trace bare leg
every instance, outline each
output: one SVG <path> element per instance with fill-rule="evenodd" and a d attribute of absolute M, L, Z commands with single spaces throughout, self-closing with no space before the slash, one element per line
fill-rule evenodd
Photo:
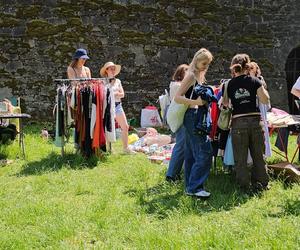
<path fill-rule="evenodd" d="M 116 120 L 120 126 L 121 128 L 121 137 L 123 145 L 123 150 L 127 150 L 128 148 L 128 132 L 129 126 L 127 122 L 126 116 L 124 112 L 120 113 L 122 114 L 117 114 L 116 116 Z"/>

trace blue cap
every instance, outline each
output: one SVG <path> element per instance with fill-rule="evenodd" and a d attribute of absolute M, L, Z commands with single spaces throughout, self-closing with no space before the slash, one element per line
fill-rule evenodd
<path fill-rule="evenodd" d="M 73 54 L 73 59 L 78 59 L 80 58 L 85 59 L 89 59 L 88 55 L 87 57 L 87 52 L 86 50 L 81 48 L 82 49 L 77 49 L 74 55 Z"/>

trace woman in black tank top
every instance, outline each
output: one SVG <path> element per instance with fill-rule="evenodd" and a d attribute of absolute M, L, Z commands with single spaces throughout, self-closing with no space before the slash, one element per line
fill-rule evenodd
<path fill-rule="evenodd" d="M 199 96 L 199 98 L 194 95 L 194 85 L 205 82 L 205 75 L 209 65 L 213 58 L 211 53 L 207 49 L 203 48 L 196 52 L 192 61 L 179 89 L 176 94 L 175 101 L 182 104 L 188 105 L 189 107 L 185 113 L 183 125 L 185 129 L 185 142 L 186 142 L 184 151 L 185 157 L 184 171 L 185 175 L 185 190 L 187 195 L 202 198 L 208 198 L 211 194 L 204 189 L 204 184 L 208 177 L 210 171 L 212 160 L 212 149 L 210 141 L 206 135 L 195 134 L 195 129 L 197 122 L 197 118 L 198 112 L 204 112 L 203 109 L 197 108 L 206 104 Z"/>
<path fill-rule="evenodd" d="M 68 79 L 74 79 L 87 78 L 91 78 L 91 72 L 89 68 L 85 66 L 84 65 L 87 59 L 89 59 L 89 58 L 85 49 L 77 49 L 74 55 L 73 54 L 73 59 L 67 69 L 67 73 Z"/>
<path fill-rule="evenodd" d="M 256 98 L 258 97 L 259 101 L 264 104 L 267 104 L 269 100 L 269 95 L 262 84 L 257 78 L 247 75 L 250 68 L 250 57 L 246 54 L 238 54 L 233 57 L 231 64 L 231 69 L 234 70 L 234 78 L 232 78 L 228 84 L 227 93 L 233 108 L 233 114 L 231 126 L 232 142 L 236 177 L 236 181 L 242 189 L 247 192 L 250 190 L 257 191 L 261 191 L 267 188 L 269 179 L 263 154 L 264 150 L 264 140 L 260 114 L 256 104 Z M 250 169 L 247 164 L 248 152 L 249 150 L 253 161 L 253 165 Z"/>

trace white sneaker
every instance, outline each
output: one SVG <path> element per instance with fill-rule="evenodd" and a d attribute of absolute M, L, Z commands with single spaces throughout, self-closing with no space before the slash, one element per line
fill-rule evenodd
<path fill-rule="evenodd" d="M 204 190 L 194 193 L 194 196 L 201 198 L 206 198 L 210 197 L 211 194 L 209 194 L 211 193 Z"/>
<path fill-rule="evenodd" d="M 211 194 L 209 194 L 211 193 L 204 190 L 200 190 L 202 191 L 199 191 L 195 193 L 186 192 L 186 195 L 190 196 L 194 196 L 200 198 L 206 198 L 210 197 Z"/>

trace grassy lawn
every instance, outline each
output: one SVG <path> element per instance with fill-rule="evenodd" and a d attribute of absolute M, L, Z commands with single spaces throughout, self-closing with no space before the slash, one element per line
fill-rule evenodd
<path fill-rule="evenodd" d="M 183 183 L 169 184 L 164 181 L 166 166 L 150 163 L 144 154 L 130 155 L 122 155 L 119 141 L 113 145 L 115 153 L 100 160 L 93 158 L 87 161 L 79 155 L 75 155 L 72 145 L 68 145 L 65 157 L 61 157 L 59 148 L 39 137 L 40 127 L 33 126 L 28 128 L 25 140 L 27 156 L 25 160 L 21 159 L 17 141 L 6 147 L 0 146 L 1 156 L 14 161 L 9 164 L 0 166 L 0 249 L 7 249 L 132 249 L 300 249 L 300 184 L 287 185 L 281 180 L 271 180 L 271 189 L 258 196 L 250 196 L 239 192 L 231 176 L 220 171 L 212 173 L 206 187 L 213 195 L 206 201 L 195 199 L 184 195 Z M 290 142 L 290 148 L 294 148 L 296 144 L 294 137 Z M 273 162 L 278 161 L 278 157 L 274 156 L 269 160 Z"/>

